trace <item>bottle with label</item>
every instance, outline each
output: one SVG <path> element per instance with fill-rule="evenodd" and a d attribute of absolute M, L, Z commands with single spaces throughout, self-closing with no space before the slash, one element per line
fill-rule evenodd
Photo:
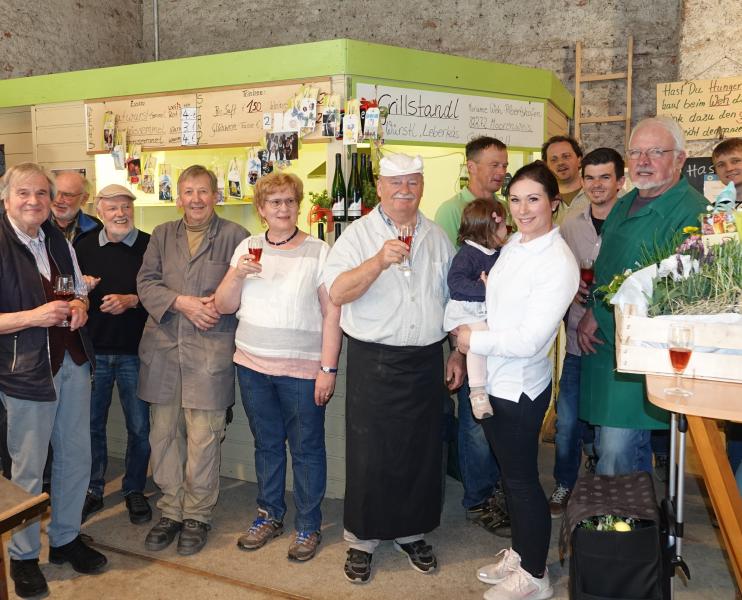
<path fill-rule="evenodd" d="M 347 194 L 347 220 L 351 221 L 361 217 L 362 195 L 362 188 L 358 165 L 358 153 L 353 153 L 351 161 L 351 172 L 348 183 Z"/>
<path fill-rule="evenodd" d="M 339 222 L 335 222 L 334 227 L 334 238 L 333 243 L 337 241 L 341 234 L 342 228 L 341 223 Z"/>
<path fill-rule="evenodd" d="M 331 193 L 332 197 L 332 214 L 335 221 L 341 222 L 346 220 L 348 207 L 347 202 L 345 181 L 342 173 L 341 156 L 340 152 L 335 154 L 335 171 L 333 180 Z"/>

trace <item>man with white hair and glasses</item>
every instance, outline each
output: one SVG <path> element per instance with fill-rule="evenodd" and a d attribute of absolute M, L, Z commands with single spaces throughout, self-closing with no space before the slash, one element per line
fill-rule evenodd
<path fill-rule="evenodd" d="M 676 121 L 666 117 L 644 119 L 633 129 L 627 152 L 629 173 L 634 189 L 619 199 L 603 225 L 601 248 L 595 264 L 595 286 L 601 286 L 609 283 L 616 274 L 633 269 L 657 248 L 665 247 L 684 227 L 698 224 L 698 215 L 705 210 L 706 200 L 680 175 L 686 158 L 684 133 Z M 652 472 L 650 430 L 668 429 L 668 413 L 648 402 L 645 397 L 644 376 L 616 372 L 615 324 L 613 311 L 600 298 L 588 301 L 588 309 L 578 326 L 578 343 L 582 352 L 580 418 L 596 426 L 597 474 L 612 475 L 641 471 Z"/>

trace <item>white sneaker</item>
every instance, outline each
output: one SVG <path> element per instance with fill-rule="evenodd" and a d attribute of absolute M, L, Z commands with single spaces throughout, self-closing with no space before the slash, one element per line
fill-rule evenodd
<path fill-rule="evenodd" d="M 477 578 L 481 581 L 488 584 L 497 584 L 507 577 L 520 566 L 520 555 L 511 548 L 500 550 L 496 557 L 497 560 L 493 563 L 484 566 L 477 570 Z"/>
<path fill-rule="evenodd" d="M 474 417 L 481 420 L 493 416 L 493 410 L 488 396 L 486 392 L 482 393 L 475 393 L 470 396 L 470 403 Z"/>
<path fill-rule="evenodd" d="M 554 592 L 549 580 L 548 571 L 545 571 L 543 578 L 537 579 L 520 567 L 518 567 L 499 583 L 488 590 L 484 595 L 484 600 L 545 600 L 552 597 Z"/>

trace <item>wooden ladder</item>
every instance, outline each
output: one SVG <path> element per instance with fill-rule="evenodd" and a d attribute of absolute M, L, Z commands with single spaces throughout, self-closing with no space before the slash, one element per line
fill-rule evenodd
<path fill-rule="evenodd" d="M 575 84 L 575 127 L 574 131 L 575 137 L 579 142 L 581 136 L 581 128 L 583 124 L 621 122 L 625 122 L 625 143 L 624 150 L 627 150 L 631 128 L 632 102 L 633 45 L 633 36 L 628 36 L 627 71 L 601 74 L 593 73 L 582 74 L 582 42 L 576 42 Z M 626 106 L 624 114 L 618 115 L 582 117 L 582 83 L 599 82 L 622 79 L 626 81 Z"/>

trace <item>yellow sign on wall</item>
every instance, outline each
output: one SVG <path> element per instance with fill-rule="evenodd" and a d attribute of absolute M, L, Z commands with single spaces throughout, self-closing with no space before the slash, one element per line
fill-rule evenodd
<path fill-rule="evenodd" d="M 742 76 L 738 77 L 663 83 L 657 84 L 657 115 L 665 115 L 673 118 L 681 125 L 688 140 L 699 140 L 742 136 Z"/>
<path fill-rule="evenodd" d="M 309 85 L 319 90 L 316 122 L 321 123 L 322 98 L 331 92 L 331 83 L 329 79 L 310 80 L 287 84 L 247 86 L 161 95 L 93 100 L 85 103 L 87 153 L 106 152 L 104 136 L 104 118 L 107 111 L 112 111 L 116 118 L 116 129 L 126 130 L 127 144 L 138 144 L 146 150 L 184 148 L 195 146 L 227 146 L 260 144 L 266 130 L 264 120 L 289 109 L 289 101 Z M 182 133 L 183 114 L 182 109 L 196 107 L 196 135 L 195 144 L 184 145 Z M 304 139 L 320 139 L 321 126 Z"/>

